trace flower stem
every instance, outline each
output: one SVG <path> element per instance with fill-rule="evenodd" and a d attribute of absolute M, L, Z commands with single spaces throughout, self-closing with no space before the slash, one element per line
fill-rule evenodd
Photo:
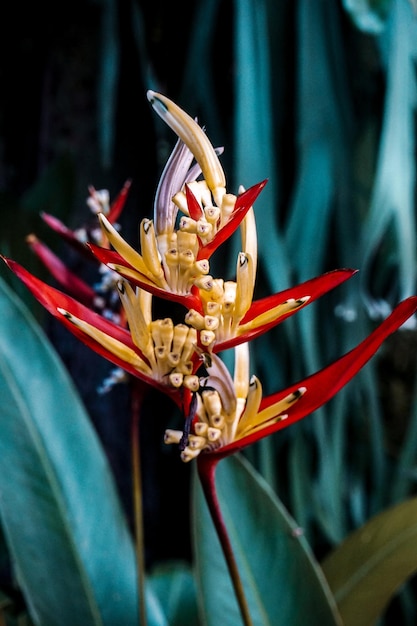
<path fill-rule="evenodd" d="M 147 626 L 146 604 L 145 597 L 145 555 L 143 516 L 142 479 L 141 468 L 141 461 L 139 436 L 140 409 L 143 396 L 143 388 L 139 381 L 133 381 L 132 388 L 132 403 L 131 436 L 132 470 L 133 496 L 134 531 L 135 539 L 135 551 L 137 570 L 138 600 L 139 604 L 139 626 Z"/>
<path fill-rule="evenodd" d="M 200 455 L 197 461 L 198 473 L 209 510 L 223 551 L 236 596 L 244 626 L 253 626 L 245 594 L 230 540 L 220 507 L 215 486 L 215 472 L 219 458 L 214 459 L 207 455 Z"/>

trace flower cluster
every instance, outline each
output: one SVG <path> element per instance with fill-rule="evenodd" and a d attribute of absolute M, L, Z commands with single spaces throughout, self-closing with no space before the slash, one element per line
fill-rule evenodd
<path fill-rule="evenodd" d="M 220 159 L 222 148 L 214 148 L 198 123 L 164 95 L 149 91 L 148 98 L 154 109 L 177 135 L 177 142 L 162 174 L 155 198 L 153 219 L 144 218 L 140 224 L 140 251 L 134 249 L 122 236 L 116 223 L 128 195 L 130 180 L 110 207 L 107 192 L 90 189 L 89 205 L 94 214 L 94 225 L 73 232 L 51 215 L 42 216 L 47 223 L 97 264 L 102 278 L 93 289 L 73 273 L 33 235 L 27 240 L 64 289 L 58 290 L 38 279 L 13 260 L 4 259 L 13 272 L 23 281 L 39 301 L 74 334 L 124 372 L 137 377 L 168 394 L 184 412 L 184 429 L 166 431 L 165 442 L 179 444 L 182 460 L 188 461 L 203 453 L 221 458 L 308 415 L 332 397 L 368 360 L 388 335 L 399 327 L 417 309 L 417 297 L 412 297 L 402 302 L 384 322 L 358 346 L 335 362 L 303 381 L 267 397 L 263 396 L 261 381 L 250 373 L 249 342 L 351 277 L 356 271 L 348 269 L 335 270 L 263 299 L 254 300 L 257 263 L 257 243 L 254 204 L 266 181 L 246 189 L 241 186 L 236 194 L 229 192 Z M 234 278 L 213 277 L 210 271 L 210 257 L 239 228 L 241 245 Z M 152 297 L 161 297 L 184 306 L 184 322 L 175 325 L 171 318 L 153 319 Z M 233 377 L 218 354 L 229 348 L 234 348 L 235 359 Z"/>

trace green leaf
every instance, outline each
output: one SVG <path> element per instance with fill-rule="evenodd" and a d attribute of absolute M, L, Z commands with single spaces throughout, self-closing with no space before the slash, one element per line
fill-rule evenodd
<path fill-rule="evenodd" d="M 64 368 L 44 335 L 22 304 L 5 284 L 0 281 L 0 396 L 2 400 L 0 411 L 0 517 L 9 549 L 16 569 L 18 580 L 35 623 L 44 626 L 136 625 L 138 609 L 134 552 L 131 539 L 106 458 L 75 390 Z M 166 624 L 155 599 L 151 596 L 150 623 L 156 625 Z"/>
<path fill-rule="evenodd" d="M 334 602 L 320 569 L 314 560 L 305 537 L 267 484 L 244 458 L 232 457 L 220 462 L 217 469 L 217 491 L 222 512 L 233 546 L 254 626 L 331 626 L 340 625 Z M 200 486 L 196 479 L 193 496 L 194 514 L 194 534 L 197 580 L 201 593 L 202 604 L 208 626 L 235 626 L 242 623 L 223 556 Z"/>
<path fill-rule="evenodd" d="M 163 605 L 169 626 L 183 626 L 186 624 L 196 626 L 200 623 L 198 619 L 198 611 L 196 595 L 196 587 L 193 573 L 189 565 L 183 562 L 169 562 L 154 569 L 150 577 L 150 581 L 151 587 L 162 606 Z"/>
<path fill-rule="evenodd" d="M 417 273 L 417 262 L 415 228 L 415 183 L 416 175 L 415 152 L 415 113 L 417 102 L 415 67 L 417 56 L 417 22 L 411 2 L 393 2 L 389 18 L 389 27 L 379 41 L 386 64 L 386 90 L 383 116 L 373 191 L 370 206 L 360 234 L 364 258 L 362 262 L 362 282 L 367 290 L 367 280 L 381 280 L 392 289 L 393 275 L 399 284 L 399 299 L 414 292 Z M 381 316 L 382 302 L 372 302 L 372 297 L 368 293 L 370 312 L 376 317 Z M 375 265 L 375 255 L 384 241 L 392 253 L 380 256 Z M 396 266 L 394 275 L 392 265 L 393 257 Z M 386 313 L 382 307 L 382 317 Z"/>
<path fill-rule="evenodd" d="M 276 79 L 271 69 L 270 40 L 267 34 L 269 25 L 268 3 L 263 0 L 242 0 L 235 4 L 234 35 L 234 55 L 236 67 L 234 74 L 234 142 L 233 176 L 237 184 L 248 187 L 268 177 L 268 183 L 257 200 L 255 206 L 257 221 L 258 238 L 262 243 L 258 250 L 259 256 L 258 260 L 271 291 L 278 291 L 289 284 L 290 269 L 284 241 L 277 221 L 278 185 L 278 168 L 274 143 L 274 125 L 279 109 L 279 102 L 272 101 L 271 94 L 272 84 Z M 228 244 L 234 246 L 234 251 L 231 255 L 233 266 L 239 249 L 238 239 Z"/>
<path fill-rule="evenodd" d="M 410 575 L 417 571 L 417 498 L 413 498 L 379 514 L 354 532 L 327 557 L 322 566 L 339 608 L 345 626 L 371 626 L 383 612 L 394 594 Z"/>
<path fill-rule="evenodd" d="M 356 26 L 361 30 L 367 33 L 374 34 L 378 34 L 383 31 L 392 0 L 343 0 L 343 5 L 345 9 L 351 17 Z"/>
<path fill-rule="evenodd" d="M 119 30 L 117 4 L 114 0 L 105 0 L 102 4 L 101 38 L 100 73 L 98 86 L 99 90 L 98 104 L 99 120 L 98 126 L 99 130 L 100 147 L 102 156 L 102 164 L 104 168 L 108 168 L 112 165 L 115 136 L 115 119 L 117 104 L 117 88 L 120 72 L 120 43 L 118 34 Z"/>

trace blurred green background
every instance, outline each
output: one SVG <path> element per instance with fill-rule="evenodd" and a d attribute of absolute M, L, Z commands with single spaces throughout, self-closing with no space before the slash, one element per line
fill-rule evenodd
<path fill-rule="evenodd" d="M 87 220 L 87 186 L 109 189 L 113 198 L 128 178 L 132 179 L 131 192 L 121 222 L 124 236 L 136 245 L 139 219 L 152 215 L 156 184 L 175 139 L 148 105 L 146 89 L 163 92 L 204 125 L 213 144 L 226 147 L 222 159 L 231 191 L 270 179 L 256 205 L 260 258 L 256 291 L 258 298 L 337 267 L 355 267 L 361 271 L 352 280 L 254 343 L 252 367 L 269 393 L 316 370 L 357 344 L 400 299 L 416 293 L 416 227 L 415 222 L 417 13 L 412 0 L 234 0 L 198 0 L 194 3 L 134 0 L 65 0 L 58 2 L 3 3 L 0 13 L 1 80 L 0 117 L 0 251 L 47 279 L 25 242 L 26 235 L 34 231 L 62 255 L 73 269 L 93 281 L 89 268 L 46 228 L 38 214 L 47 210 L 75 228 Z M 248 456 L 277 492 L 305 532 L 319 559 L 372 515 L 416 492 L 417 473 L 416 328 L 411 322 L 391 339 L 360 375 L 326 407 L 307 420 L 249 449 Z M 189 468 L 181 464 L 176 451 L 162 446 L 164 427 L 178 419 L 166 399 L 149 394 L 142 436 L 145 489 L 145 519 L 150 565 L 171 558 L 189 558 L 188 497 Z M 111 368 L 50 320 L 3 267 L 0 275 L 10 283 L 43 324 L 74 379 L 109 456 L 128 515 L 130 511 L 130 467 L 126 447 L 129 435 L 129 389 L 121 386 L 102 397 L 95 391 Z M 390 606 L 386 623 L 416 624 L 417 610 L 412 585 Z M 227 258 L 214 259 L 215 273 L 233 278 L 237 242 L 230 246 Z"/>

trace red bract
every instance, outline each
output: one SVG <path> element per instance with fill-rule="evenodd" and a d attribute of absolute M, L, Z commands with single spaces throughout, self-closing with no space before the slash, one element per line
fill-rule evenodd
<path fill-rule="evenodd" d="M 138 365 L 142 360 L 146 369 L 146 358 L 132 340 L 131 334 L 128 330 L 98 314 L 66 294 L 48 285 L 34 276 L 16 262 L 5 257 L 1 257 L 18 278 L 22 281 L 38 301 L 75 336 L 96 352 L 134 376 L 157 388 L 173 398 L 176 403 L 182 406 L 182 402 L 177 389 L 158 380 L 138 369 Z M 88 325 L 97 332 L 97 338 L 88 334 L 77 325 L 78 320 Z"/>
<path fill-rule="evenodd" d="M 141 288 L 158 297 L 181 304 L 187 308 L 195 308 L 201 311 L 201 304 L 195 287 L 190 293 L 184 294 L 176 293 L 159 287 L 144 275 L 139 272 L 121 256 L 118 252 L 104 248 L 91 243 L 87 245 L 96 259 L 125 278 L 132 284 Z"/>
<path fill-rule="evenodd" d="M 56 281 L 71 295 L 87 306 L 94 307 L 94 301 L 97 295 L 93 288 L 71 271 L 55 253 L 35 236 L 31 234 L 27 239 L 28 244 L 32 250 L 42 262 Z"/>
<path fill-rule="evenodd" d="M 259 414 L 280 402 L 286 397 L 297 392 L 301 387 L 306 389 L 302 396 L 286 411 L 287 417 L 270 425 L 231 443 L 208 454 L 212 456 L 222 458 L 265 437 L 291 425 L 309 415 L 326 403 L 352 379 L 374 354 L 389 335 L 394 332 L 417 311 L 417 296 L 413 296 L 401 302 L 393 311 L 389 317 L 385 320 L 364 340 L 352 350 L 325 368 L 284 390 L 263 398 L 259 408 Z M 201 459 L 206 455 L 202 454 Z"/>
<path fill-rule="evenodd" d="M 213 347 L 213 352 L 217 353 L 251 340 L 263 334 L 301 309 L 352 277 L 358 271 L 351 269 L 334 270 L 267 297 L 253 301 L 249 309 L 239 324 L 235 336 L 224 340 L 217 341 Z M 262 323 L 262 316 L 289 301 L 300 302 L 303 298 L 308 298 L 298 306 L 269 321 Z"/>
<path fill-rule="evenodd" d="M 235 206 L 226 224 L 220 228 L 213 239 L 208 243 L 201 246 L 198 255 L 197 259 L 209 259 L 216 249 L 230 237 L 236 230 L 249 210 L 253 205 L 260 193 L 267 183 L 267 179 L 253 186 L 241 194 L 237 196 Z M 187 186 L 187 195 L 192 193 Z"/>

